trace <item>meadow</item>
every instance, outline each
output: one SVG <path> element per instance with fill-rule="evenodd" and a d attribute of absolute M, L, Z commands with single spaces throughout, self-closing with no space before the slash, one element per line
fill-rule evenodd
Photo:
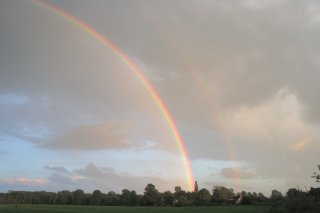
<path fill-rule="evenodd" d="M 123 207 L 90 206 L 86 206 L 50 205 L 21 205 L 17 206 L 13 205 L 0 205 L 0 212 L 3 213 L 66 213 L 122 213 L 163 213 L 161 212 L 170 213 L 195 213 L 193 212 L 202 213 L 265 213 L 269 211 L 271 207 L 265 206 L 221 206 L 199 207 L 137 207 Z"/>

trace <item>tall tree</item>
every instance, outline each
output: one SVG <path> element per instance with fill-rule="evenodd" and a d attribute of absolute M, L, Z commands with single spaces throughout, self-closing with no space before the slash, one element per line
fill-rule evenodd
<path fill-rule="evenodd" d="M 122 194 L 120 196 L 120 203 L 121 205 L 125 205 L 126 206 L 131 205 L 131 193 L 128 189 L 124 189 L 123 191 L 122 189 Z"/>
<path fill-rule="evenodd" d="M 113 191 L 108 192 L 106 195 L 104 195 L 102 199 L 102 203 L 105 205 L 112 206 L 119 205 L 120 196 Z"/>
<path fill-rule="evenodd" d="M 101 203 L 102 196 L 103 196 L 100 190 L 94 190 L 91 197 L 90 202 L 91 205 L 100 205 Z"/>
<path fill-rule="evenodd" d="M 83 190 L 79 189 L 75 190 L 77 191 L 72 192 L 73 204 L 78 205 L 79 205 L 83 204 L 86 198 L 86 196 Z"/>
<path fill-rule="evenodd" d="M 212 196 L 213 202 L 222 203 L 226 203 L 232 198 L 235 196 L 233 190 L 234 189 L 229 189 L 223 186 L 216 186 L 213 188 L 213 192 Z"/>
<path fill-rule="evenodd" d="M 270 200 L 274 203 L 280 203 L 282 202 L 284 198 L 281 192 L 275 189 L 273 190 L 272 191 L 270 196 Z"/>
<path fill-rule="evenodd" d="M 261 203 L 265 202 L 269 199 L 261 192 L 259 192 L 258 195 L 258 202 Z"/>
<path fill-rule="evenodd" d="M 138 196 L 135 190 L 132 190 L 130 193 L 130 197 L 131 203 L 130 204 L 134 206 L 137 205 L 138 205 Z"/>
<path fill-rule="evenodd" d="M 196 201 L 197 199 L 197 204 L 202 205 L 208 205 L 210 203 L 211 197 L 210 192 L 206 189 L 204 188 L 200 190 L 197 194 Z"/>
<path fill-rule="evenodd" d="M 158 205 L 160 202 L 160 195 L 158 191 L 153 184 L 149 183 L 145 188 L 144 197 L 145 205 L 150 206 L 154 205 Z"/>
<path fill-rule="evenodd" d="M 197 193 L 198 193 L 198 185 L 197 181 L 195 181 L 194 188 L 194 192 Z"/>
<path fill-rule="evenodd" d="M 72 204 L 73 202 L 72 194 L 71 192 L 67 190 L 62 190 L 64 191 L 59 191 L 57 194 L 56 199 L 56 203 L 59 204 L 65 205 L 66 204 Z"/>
<path fill-rule="evenodd" d="M 179 206 L 183 206 L 187 204 L 188 204 L 188 202 L 187 193 L 183 190 L 182 189 L 180 186 L 176 186 L 175 188 L 174 197 L 174 205 Z"/>
<path fill-rule="evenodd" d="M 163 204 L 166 205 L 172 205 L 174 201 L 174 197 L 172 192 L 168 191 L 166 191 L 162 194 Z"/>

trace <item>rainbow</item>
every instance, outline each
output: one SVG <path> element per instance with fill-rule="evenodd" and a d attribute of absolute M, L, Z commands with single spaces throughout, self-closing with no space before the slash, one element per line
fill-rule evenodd
<path fill-rule="evenodd" d="M 129 68 L 137 77 L 142 83 L 145 87 L 159 108 L 165 118 L 167 123 L 171 130 L 176 143 L 181 153 L 182 158 L 184 165 L 189 190 L 193 192 L 194 186 L 194 180 L 190 163 L 186 149 L 182 138 L 180 134 L 172 116 L 168 108 L 153 86 L 129 57 L 120 49 L 113 43 L 100 33 L 88 24 L 82 20 L 76 17 L 59 7 L 53 4 L 39 0 L 32 0 L 32 2 L 41 7 L 61 17 L 72 24 L 78 27 L 89 34 L 94 38 L 98 40 L 103 45 L 108 48 Z"/>

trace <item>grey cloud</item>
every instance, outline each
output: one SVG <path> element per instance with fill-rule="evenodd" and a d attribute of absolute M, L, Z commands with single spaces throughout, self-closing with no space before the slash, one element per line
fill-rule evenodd
<path fill-rule="evenodd" d="M 313 3 L 316 8 L 317 3 L 310 1 L 301 2 L 293 1 L 283 1 L 279 3 L 255 3 L 263 5 L 257 10 L 251 8 L 244 2 L 227 1 L 223 2 L 211 1 L 175 1 L 147 2 L 132 1 L 132 7 L 127 7 L 127 3 L 114 1 L 98 2 L 99 7 L 87 2 L 82 2 L 83 7 L 74 7 L 74 2 L 60 3 L 62 7 L 81 17 L 85 18 L 97 26 L 98 30 L 107 35 L 125 51 L 147 64 L 153 74 L 157 74 L 166 81 L 153 82 L 162 95 L 169 104 L 170 109 L 181 118 L 189 122 L 195 121 L 206 124 L 210 123 L 206 115 L 211 107 L 202 96 L 204 91 L 196 83 L 195 77 L 190 68 L 184 61 L 190 61 L 198 75 L 202 76 L 206 83 L 208 92 L 220 110 L 254 104 L 268 98 L 276 91 L 286 86 L 291 87 L 308 106 L 307 117 L 317 121 L 319 105 L 313 91 L 317 91 L 318 65 L 315 56 L 319 52 L 318 39 L 319 30 L 313 22 L 311 13 L 308 9 Z M 97 78 L 91 78 L 86 75 L 86 70 L 81 67 L 73 67 L 63 76 L 55 71 L 61 69 L 54 64 L 47 70 L 39 69 L 37 75 L 32 74 L 31 69 L 19 74 L 36 77 L 31 79 L 37 84 L 28 83 L 29 86 L 40 84 L 51 91 L 56 91 L 55 85 L 59 84 L 62 91 L 83 96 L 90 97 L 88 86 L 104 92 L 99 94 L 99 99 L 112 100 L 111 92 L 114 87 L 114 80 L 103 86 L 100 70 Z M 75 66 L 77 59 L 70 60 L 58 59 L 66 63 L 66 67 Z M 88 11 L 96 11 L 89 16 L 84 15 L 84 8 Z M 74 44 L 66 44 L 74 47 L 73 50 L 80 49 Z M 71 81 L 76 74 L 78 81 Z M 191 100 L 200 104 L 189 104 Z M 34 39 L 31 43 L 42 42 Z M 172 80 L 172 72 L 177 77 Z M 113 18 L 120 14 L 122 18 Z M 84 62 L 87 56 L 81 56 Z M 50 42 L 42 41 L 48 46 Z M 88 82 L 83 84 L 77 84 L 77 82 Z M 4 83 L 11 80 L 3 79 Z M 5 76 L 10 76 L 8 71 Z M 38 76 L 43 76 L 37 81 Z M 43 58 L 46 54 L 40 54 Z M 20 81 L 19 86 L 24 85 Z M 30 11 L 33 6 L 29 5 Z M 113 73 L 112 78 L 117 74 Z"/>
<path fill-rule="evenodd" d="M 256 6 L 251 6 L 246 2 L 222 1 L 163 1 L 159 2 L 151 1 L 133 1 L 130 8 L 126 2 L 111 1 L 99 4 L 98 10 L 89 3 L 83 2 L 89 9 L 96 12 L 87 19 L 97 26 L 105 25 L 98 29 L 110 38 L 124 50 L 145 63 L 151 70 L 145 70 L 165 80 L 152 82 L 168 104 L 171 111 L 177 116 L 179 120 L 201 126 L 208 126 L 212 125 L 208 115 L 215 106 L 217 113 L 223 113 L 227 109 L 235 109 L 240 106 L 251 106 L 262 102 L 271 97 L 277 91 L 283 87 L 287 87 L 294 91 L 307 106 L 305 115 L 308 120 L 317 121 L 319 116 L 318 108 L 319 103 L 315 91 L 319 90 L 317 80 L 319 76 L 317 58 L 315 57 L 319 52 L 318 38 L 320 32 L 310 10 L 310 5 L 317 9 L 318 3 L 311 1 L 283 1 L 277 2 L 255 1 Z M 80 7 L 75 8 L 71 2 L 60 4 L 81 17 L 84 13 Z M 123 13 L 116 11 L 126 11 L 125 15 L 118 19 L 113 17 Z M 107 6 L 112 3 L 112 7 Z"/>
<path fill-rule="evenodd" d="M 208 91 L 221 111 L 225 108 L 233 108 L 244 105 L 252 105 L 269 98 L 278 90 L 286 86 L 292 88 L 308 106 L 308 117 L 315 119 L 319 116 L 317 99 L 315 91 L 319 90 L 317 82 L 319 75 L 317 71 L 319 67 L 316 56 L 319 52 L 318 38 L 319 32 L 317 24 L 313 24 L 313 19 L 308 8 L 310 4 L 318 5 L 313 1 L 306 1 L 302 3 L 297 1 L 285 1 L 267 4 L 261 3 L 262 7 L 258 10 L 249 7 L 243 2 L 226 1 L 222 3 L 215 1 L 184 1 L 166 2 L 158 2 L 132 3 L 137 7 L 143 7 L 146 12 L 131 19 L 125 17 L 123 18 L 136 26 L 141 24 L 140 20 L 142 15 L 148 18 L 150 27 L 141 30 L 128 28 L 125 24 L 119 26 L 109 18 L 109 26 L 120 27 L 123 31 L 130 30 L 139 37 L 147 38 L 142 40 L 131 39 L 123 34 L 119 39 L 120 44 L 127 43 L 126 49 L 130 49 L 151 67 L 155 67 L 158 74 L 167 81 L 155 82 L 175 113 L 189 121 L 195 120 L 205 122 L 207 117 L 201 115 L 208 112 L 210 105 L 199 105 L 188 104 L 192 100 L 201 104 L 202 89 L 194 85 L 195 78 L 188 64 L 184 64 L 185 59 L 189 59 L 198 75 L 202 75 L 206 82 Z M 156 33 L 162 34 L 160 41 L 150 40 L 148 38 L 157 38 Z M 171 71 L 175 72 L 178 77 L 171 81 Z M 194 110 L 197 110 L 198 117 L 192 117 Z M 117 8 L 120 10 L 125 6 L 120 3 Z M 120 32 L 113 32 L 111 36 L 118 36 Z M 175 45 L 183 51 L 177 51 L 174 45 Z M 153 48 L 140 48 L 146 45 Z M 151 52 L 150 53 L 150 49 L 160 50 Z"/>
<path fill-rule="evenodd" d="M 108 175 L 109 172 L 109 175 L 113 173 L 109 171 L 107 172 L 102 171 L 100 168 L 96 167 L 93 163 L 89 163 L 84 169 L 75 170 L 74 172 L 78 174 L 86 177 L 101 178 L 106 178 Z"/>
<path fill-rule="evenodd" d="M 52 141 L 46 143 L 40 146 L 42 148 L 58 150 L 90 150 L 113 149 L 119 149 L 128 148 L 131 146 L 125 141 L 128 140 L 127 126 L 124 123 L 106 123 L 102 124 L 81 126 L 71 130 L 59 136 Z"/>
<path fill-rule="evenodd" d="M 0 125 L 0 130 L 4 130 L 24 138 L 36 144 L 50 140 L 58 135 L 63 135 L 66 129 L 71 129 L 77 126 L 102 122 L 106 120 L 132 119 L 134 113 L 135 119 L 140 121 L 149 116 L 146 111 L 151 109 L 150 104 L 154 108 L 152 100 L 139 80 L 133 73 L 110 49 L 106 48 L 86 33 L 71 24 L 30 2 L 15 2 L 7 1 L 1 3 L 0 13 L 1 19 L 0 45 L 4 46 L 0 52 L 0 94 L 11 94 L 27 98 L 28 102 L 22 107 L 4 109 L 2 106 L 0 111 L 3 115 L 3 121 Z M 110 7 L 100 7 L 105 9 Z M 88 9 L 93 7 L 84 7 Z M 25 128 L 29 130 L 24 132 Z"/>
<path fill-rule="evenodd" d="M 91 187 L 93 189 L 95 186 L 99 185 L 103 191 L 112 190 L 119 192 L 125 188 L 131 189 L 134 185 L 137 192 L 142 193 L 144 188 L 148 183 L 152 183 L 156 185 L 158 189 L 163 190 L 167 189 L 167 182 L 158 177 L 142 176 L 135 176 L 128 174 L 119 174 L 111 168 L 107 168 L 103 167 L 101 168 L 90 162 L 84 169 L 80 169 L 74 170 L 74 173 L 83 177 L 85 179 L 81 180 L 86 184 L 85 188 Z"/>
<path fill-rule="evenodd" d="M 38 95 L 57 102 L 53 105 L 75 105 L 80 102 L 90 106 L 99 104 L 103 106 L 105 110 L 113 108 L 113 112 L 122 109 L 128 111 L 137 108 L 143 98 L 141 92 L 145 92 L 143 86 L 137 81 L 132 81 L 133 73 L 109 50 L 101 46 L 99 42 L 87 43 L 88 35 L 70 24 L 63 21 L 58 17 L 30 2 L 12 2 L 10 1 L 1 3 L 1 26 L 3 29 L 0 34 L 1 44 L 6 46 L 0 50 L 0 71 L 1 75 L 0 84 L 0 91 L 15 93 L 20 93 L 27 96 Z M 90 42 L 94 40 L 89 36 Z M 73 36 L 77 34 L 77 39 Z M 31 50 L 34 54 L 29 54 Z M 129 87 L 134 89 L 126 89 Z"/>
<path fill-rule="evenodd" d="M 51 184 L 56 184 L 69 185 L 73 185 L 75 183 L 70 177 L 63 175 L 55 173 L 53 173 L 53 175 L 52 173 L 48 179 L 50 180 Z"/>
<path fill-rule="evenodd" d="M 216 186 L 222 186 L 232 189 L 236 190 L 233 192 L 237 193 L 236 189 L 240 188 L 239 187 L 239 184 L 235 182 L 230 182 L 224 181 L 226 182 L 220 181 L 207 181 L 203 183 L 203 187 L 207 188 L 208 189 L 213 189 L 215 185 Z M 241 190 L 250 191 L 255 191 L 255 187 L 254 189 L 250 184 L 243 184 L 243 183 L 240 185 L 241 189 Z"/>
<path fill-rule="evenodd" d="M 233 179 L 248 179 L 257 178 L 257 174 L 253 172 L 246 170 L 248 169 L 238 168 L 223 168 L 220 173 L 224 178 Z"/>
<path fill-rule="evenodd" d="M 67 174 L 70 172 L 63 166 L 43 166 L 43 168 L 49 170 L 61 173 Z"/>

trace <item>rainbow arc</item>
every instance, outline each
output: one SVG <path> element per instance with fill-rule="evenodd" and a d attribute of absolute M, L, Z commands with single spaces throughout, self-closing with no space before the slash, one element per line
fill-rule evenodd
<path fill-rule="evenodd" d="M 188 186 L 190 191 L 194 190 L 193 189 L 194 181 L 191 167 L 187 152 L 182 138 L 180 134 L 172 116 L 168 108 L 165 103 L 152 85 L 135 64 L 124 52 L 102 34 L 85 22 L 77 17 L 71 14 L 59 7 L 53 4 L 46 2 L 38 0 L 32 0 L 32 2 L 49 11 L 59 16 L 73 25 L 76 26 L 86 32 L 95 39 L 99 41 L 103 45 L 109 49 L 130 69 L 137 77 L 140 81 L 145 87 L 163 115 L 171 131 L 175 141 L 180 151 L 184 165 Z"/>

